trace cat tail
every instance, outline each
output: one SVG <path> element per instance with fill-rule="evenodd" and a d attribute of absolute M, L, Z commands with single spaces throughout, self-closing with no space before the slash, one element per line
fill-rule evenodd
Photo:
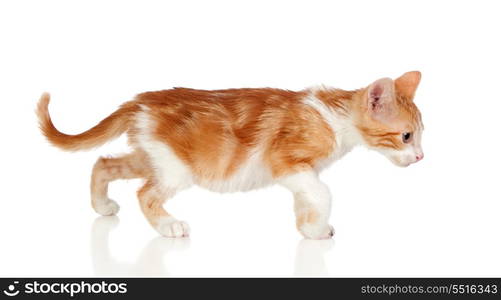
<path fill-rule="evenodd" d="M 102 145 L 108 141 L 117 138 L 129 128 L 129 121 L 133 113 L 137 111 L 137 106 L 132 102 L 128 102 L 124 104 L 117 110 L 90 129 L 82 133 L 74 135 L 65 134 L 56 129 L 52 121 L 48 110 L 48 106 L 50 101 L 50 94 L 44 93 L 39 100 L 36 113 L 38 117 L 40 129 L 49 142 L 53 145 L 64 150 L 69 151 L 88 150 Z"/>

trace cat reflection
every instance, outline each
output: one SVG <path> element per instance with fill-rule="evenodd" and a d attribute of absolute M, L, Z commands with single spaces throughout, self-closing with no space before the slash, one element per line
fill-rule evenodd
<path fill-rule="evenodd" d="M 117 260 L 113 255 L 110 249 L 109 240 L 110 233 L 119 223 L 119 219 L 117 216 L 105 217 L 97 217 L 92 226 L 91 241 L 92 260 L 94 271 L 96 276 L 113 277 L 130 276 L 147 277 L 166 277 L 171 276 L 168 269 L 168 253 L 175 251 L 184 251 L 190 248 L 190 238 L 178 238 L 177 239 L 160 237 L 152 239 L 144 248 L 134 263 L 130 263 Z M 325 256 L 335 243 L 332 239 L 322 240 L 315 240 L 303 239 L 297 244 L 294 266 L 294 271 L 293 276 L 305 277 L 312 276 L 330 276 L 325 261 Z"/>
<path fill-rule="evenodd" d="M 172 239 L 158 237 L 151 240 L 144 248 L 134 263 L 130 263 L 119 261 L 114 257 L 110 250 L 109 241 L 110 232 L 119 224 L 119 219 L 116 215 L 109 217 L 97 217 L 93 224 L 91 235 L 91 246 L 93 267 L 96 276 L 141 276 L 162 277 L 170 275 L 166 266 L 168 264 L 166 254 L 173 251 L 184 251 L 190 247 L 190 238 Z"/>

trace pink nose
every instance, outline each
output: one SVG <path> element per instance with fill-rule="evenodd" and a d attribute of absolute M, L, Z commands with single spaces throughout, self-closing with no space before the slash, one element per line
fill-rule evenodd
<path fill-rule="evenodd" d="M 424 154 L 418 154 L 420 155 L 416 155 L 416 162 L 422 160 L 424 158 Z"/>

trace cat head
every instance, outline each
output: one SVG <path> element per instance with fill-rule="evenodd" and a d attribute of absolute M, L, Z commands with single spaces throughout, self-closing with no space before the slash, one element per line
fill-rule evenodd
<path fill-rule="evenodd" d="M 388 78 L 383 78 L 374 82 L 362 91 L 359 101 L 359 111 L 356 122 L 356 125 L 365 143 L 368 147 L 381 153 L 398 166 L 405 167 L 413 163 L 420 161 L 424 156 L 421 144 L 421 136 L 424 128 L 422 122 L 420 113 L 413 101 L 414 95 L 421 78 L 421 73 L 417 71 L 413 71 L 404 74 L 395 80 Z"/>

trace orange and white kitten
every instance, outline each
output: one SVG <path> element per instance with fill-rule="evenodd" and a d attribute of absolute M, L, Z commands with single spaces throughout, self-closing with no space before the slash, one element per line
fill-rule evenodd
<path fill-rule="evenodd" d="M 108 184 L 117 179 L 143 178 L 145 182 L 138 192 L 140 206 L 149 223 L 162 235 L 169 237 L 185 237 L 189 235 L 188 223 L 178 220 L 163 208 L 164 201 L 194 184 L 218 192 L 246 191 L 277 183 L 289 189 L 294 194 L 297 229 L 307 238 L 316 239 L 331 238 L 334 229 L 328 223 L 332 198 L 327 185 L 319 180 L 318 174 L 322 169 L 340 158 L 355 146 L 362 145 L 382 153 L 398 166 L 405 167 L 422 159 L 421 136 L 423 129 L 420 113 L 413 101 L 415 91 L 420 81 L 420 72 L 413 70 L 394 80 L 387 78 L 379 79 L 365 88 L 352 91 L 323 87 L 292 91 L 268 88 L 215 90 L 211 91 L 180 88 L 139 94 L 134 100 L 125 103 L 117 110 L 88 131 L 75 135 L 63 134 L 54 127 L 48 111 L 49 95 L 43 94 L 36 110 L 42 132 L 53 145 L 68 151 L 92 149 L 126 132 L 133 152 L 119 157 L 98 159 L 94 166 L 91 181 L 92 206 L 100 215 L 115 215 L 119 209 L 118 204 L 107 196 Z"/>

